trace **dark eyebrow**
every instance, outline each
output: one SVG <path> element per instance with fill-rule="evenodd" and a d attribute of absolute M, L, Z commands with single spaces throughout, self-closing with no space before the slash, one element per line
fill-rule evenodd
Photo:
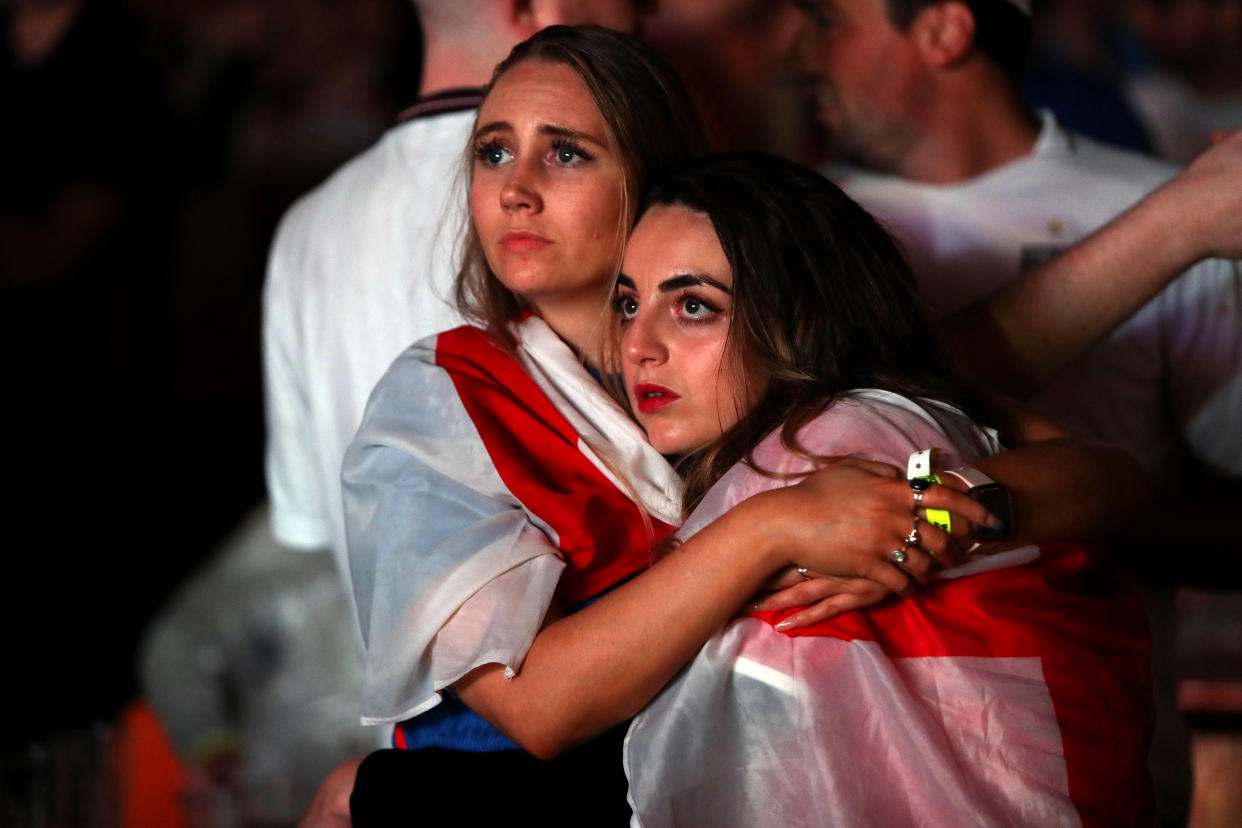
<path fill-rule="evenodd" d="M 732 294 L 731 288 L 709 276 L 701 274 L 682 274 L 661 282 L 658 289 L 662 293 L 699 285 L 707 285 L 730 295 Z"/>
<path fill-rule="evenodd" d="M 632 290 L 636 290 L 636 285 L 633 279 L 624 274 L 619 274 L 617 278 L 617 286 L 628 288 Z"/>

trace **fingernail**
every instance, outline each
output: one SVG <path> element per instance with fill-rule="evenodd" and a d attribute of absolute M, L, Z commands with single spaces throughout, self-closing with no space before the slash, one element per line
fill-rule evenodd
<path fill-rule="evenodd" d="M 793 622 L 789 619 L 785 619 L 773 626 L 778 631 L 782 631 L 793 628 L 794 626 Z"/>
<path fill-rule="evenodd" d="M 990 528 L 999 529 L 1003 527 L 1005 523 L 995 516 L 989 513 L 988 516 L 987 524 Z"/>

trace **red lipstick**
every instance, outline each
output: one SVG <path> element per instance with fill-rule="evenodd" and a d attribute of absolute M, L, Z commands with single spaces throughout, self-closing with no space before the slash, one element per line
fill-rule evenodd
<path fill-rule="evenodd" d="M 529 231 L 514 231 L 504 235 L 498 243 L 507 251 L 513 253 L 527 252 L 539 249 L 552 243 L 550 240 Z"/>
<path fill-rule="evenodd" d="M 676 393 L 660 385 L 645 383 L 641 383 L 634 386 L 633 392 L 636 406 L 641 413 L 653 413 L 660 410 L 680 398 Z"/>

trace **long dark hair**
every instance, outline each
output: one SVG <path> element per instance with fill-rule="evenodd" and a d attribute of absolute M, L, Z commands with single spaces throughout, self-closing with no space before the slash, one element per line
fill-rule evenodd
<path fill-rule="evenodd" d="M 691 98 L 674 70 L 649 47 L 631 36 L 597 26 L 550 26 L 517 45 L 495 69 L 484 96 L 509 69 L 524 61 L 537 60 L 569 65 L 583 81 L 608 126 L 607 140 L 617 150 L 626 173 L 622 196 L 637 201 L 637 192 L 631 196 L 632 187 L 640 190 L 650 178 L 662 176 L 706 151 L 703 131 Z M 503 285 L 488 266 L 474 223 L 470 220 L 463 244 L 462 264 L 455 284 L 455 300 L 462 314 L 482 324 L 505 343 L 511 341 L 506 327 L 524 308 L 522 299 Z M 618 227 L 621 244 L 630 226 Z M 628 222 L 629 210 L 622 211 Z"/>
<path fill-rule="evenodd" d="M 680 469 L 686 480 L 685 512 L 689 512 L 721 474 L 741 459 L 753 463 L 751 451 L 770 432 L 781 425 L 784 445 L 805 455 L 796 443 L 796 432 L 846 391 L 867 387 L 949 403 L 977 416 L 985 411 L 981 403 L 953 379 L 949 361 L 927 323 L 906 259 L 895 241 L 873 217 L 828 180 L 801 166 L 761 153 L 709 155 L 652 186 L 643 209 L 658 205 L 681 206 L 708 216 L 733 271 L 732 312 L 726 353 L 769 383 L 756 404 L 712 444 L 683 459 Z"/>

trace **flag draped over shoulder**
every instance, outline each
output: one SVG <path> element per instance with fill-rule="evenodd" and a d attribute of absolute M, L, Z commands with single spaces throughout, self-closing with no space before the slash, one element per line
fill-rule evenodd
<path fill-rule="evenodd" d="M 401 354 L 377 386 L 343 469 L 350 560 L 367 655 L 363 708 L 364 722 L 400 722 L 430 710 L 440 702 L 439 692 L 479 665 L 495 663 L 517 672 L 554 596 L 569 608 L 646 567 L 652 540 L 668 533 L 680 507 L 680 481 L 623 410 L 603 391 L 570 350 L 539 318 L 529 317 L 514 326 L 516 354 L 506 350 L 481 329 L 462 327 L 420 342 Z"/>
<path fill-rule="evenodd" d="M 933 582 L 912 598 L 895 600 L 787 635 L 771 628 L 784 612 L 737 619 L 709 641 L 691 664 L 633 722 L 625 750 L 636 824 L 649 828 L 672 825 L 764 826 L 1135 825 L 1151 818 L 1145 756 L 1151 715 L 1145 616 L 1112 569 L 1072 543 L 1042 545 L 1034 562 Z M 950 450 L 947 464 L 975 459 L 958 434 L 949 440 L 951 415 L 886 393 L 869 391 L 840 402 L 802 432 L 802 447 L 818 455 L 854 454 L 903 466 L 909 451 L 935 446 Z M 691 534 L 738 500 L 783 483 L 739 465 L 716 485 L 682 531 Z M 760 468 L 791 472 L 808 466 L 772 437 L 755 454 Z"/>

